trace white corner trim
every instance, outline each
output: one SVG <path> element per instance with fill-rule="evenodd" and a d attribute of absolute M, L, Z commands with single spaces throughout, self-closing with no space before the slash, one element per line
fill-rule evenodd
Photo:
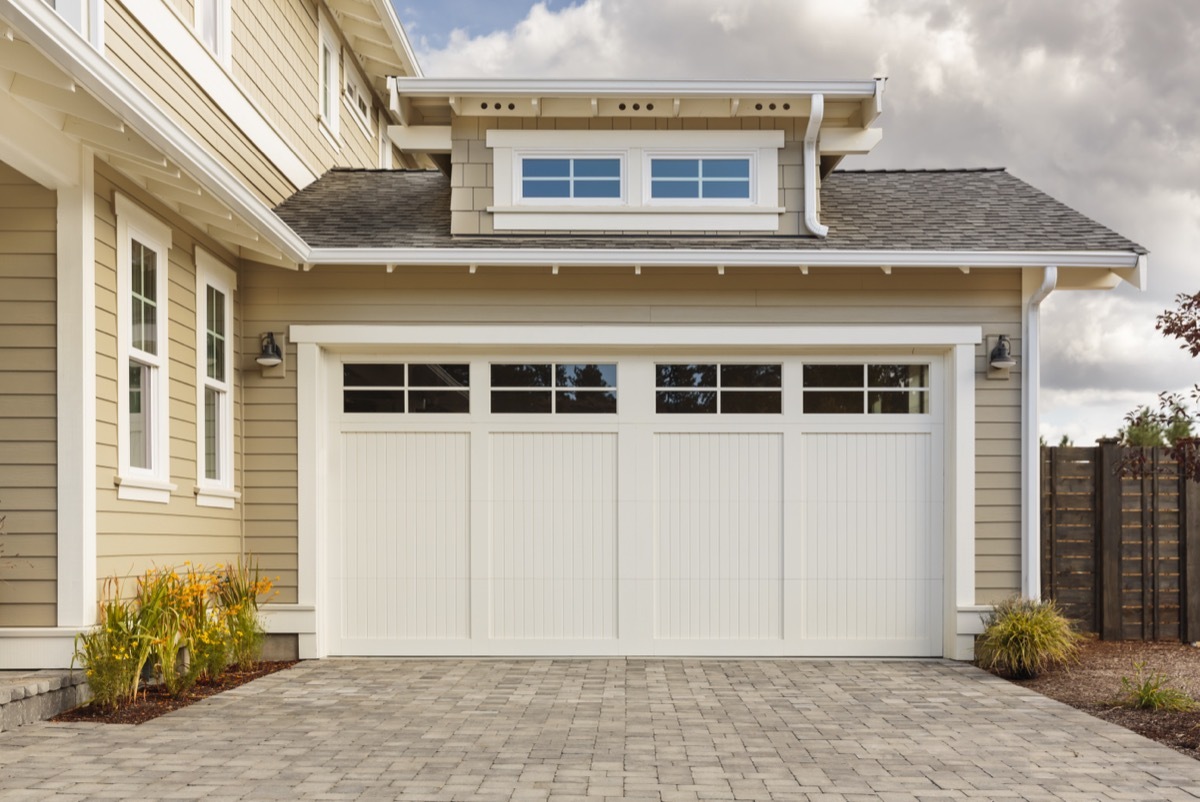
<path fill-rule="evenodd" d="M 196 33 L 170 9 L 169 4 L 160 2 L 129 3 L 126 7 L 137 20 L 203 89 L 255 146 L 267 156 L 290 182 L 301 188 L 315 181 L 318 174 L 278 132 L 276 127 L 237 84 L 224 64 L 199 40 Z M 228 0 L 213 0 L 224 4 Z"/>
<path fill-rule="evenodd" d="M 818 139 L 824 112 L 824 97 L 820 93 L 813 96 L 810 116 L 803 144 L 804 198 L 803 220 L 809 232 L 820 238 L 826 237 L 829 231 L 828 227 L 820 223 L 818 217 L 818 194 L 817 190 L 819 159 Z"/>
<path fill-rule="evenodd" d="M 322 394 L 327 385 L 325 365 L 321 348 L 312 341 L 297 344 L 296 376 L 297 394 L 298 470 L 297 474 L 298 504 L 297 539 L 297 600 L 300 608 L 327 611 L 325 595 L 327 557 L 320 551 L 325 539 L 325 491 L 328 474 L 329 449 L 327 442 L 327 405 Z M 317 627 L 315 614 L 307 632 L 316 633 L 305 642 L 311 651 L 301 656 L 322 657 L 326 655 L 327 626 Z"/>
<path fill-rule="evenodd" d="M 862 326 L 792 325 L 714 325 L 710 326 L 622 324 L 583 326 L 530 324 L 526 325 L 327 325 L 291 325 L 288 338 L 299 345 L 334 347 L 382 345 L 430 346 L 435 345 L 506 347 L 540 346 L 550 342 L 560 346 L 630 347 L 665 346 L 719 346 L 727 348 L 775 349 L 801 347 L 852 347 L 877 346 L 882 343 L 897 347 L 973 345 L 982 341 L 981 326 L 897 325 Z M 298 370 L 302 378 L 305 372 L 303 364 Z M 299 391 L 298 397 L 303 400 L 307 394 Z"/>
<path fill-rule="evenodd" d="M 197 180 L 220 201 L 260 232 L 290 260 L 300 263 L 308 262 L 309 246 L 276 215 L 270 207 L 242 184 L 206 147 L 195 141 L 99 53 L 73 33 L 71 27 L 44 3 L 0 0 L 0 15 L 19 28 L 23 36 L 53 61 L 83 89 L 95 96 L 148 141 Z"/>
<path fill-rule="evenodd" d="M 0 670 L 66 669 L 72 666 L 76 636 L 87 631 L 89 627 L 62 626 L 55 628 L 0 628 Z"/>
<path fill-rule="evenodd" d="M 93 157 L 90 150 L 80 147 L 76 165 L 80 172 L 78 186 L 57 189 L 56 256 L 57 484 L 56 616 L 58 626 L 85 626 L 94 623 L 96 615 L 97 569 L 97 492 L 95 476 L 96 454 L 96 395 L 94 181 Z"/>

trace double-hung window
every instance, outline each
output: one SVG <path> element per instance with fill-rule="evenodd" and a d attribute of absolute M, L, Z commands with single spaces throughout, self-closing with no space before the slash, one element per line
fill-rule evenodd
<path fill-rule="evenodd" d="M 325 132 L 336 142 L 339 132 L 339 108 L 338 101 L 340 94 L 340 44 L 327 19 L 322 15 L 318 25 L 319 119 Z"/>
<path fill-rule="evenodd" d="M 196 0 L 194 8 L 194 26 L 199 39 L 221 64 L 229 66 L 230 62 L 231 26 L 231 0 Z"/>
<path fill-rule="evenodd" d="M 117 219 L 118 367 L 118 496 L 126 499 L 167 503 L 174 486 L 170 484 L 168 414 L 169 393 L 168 320 L 168 256 L 171 245 L 171 229 L 124 196 L 117 194 L 114 202 Z"/>
<path fill-rule="evenodd" d="M 233 293 L 236 287 L 236 274 L 205 251 L 196 249 L 197 355 L 197 472 L 196 495 L 198 505 L 228 508 L 234 507 L 233 455 L 234 449 L 233 434 L 233 369 Z"/>

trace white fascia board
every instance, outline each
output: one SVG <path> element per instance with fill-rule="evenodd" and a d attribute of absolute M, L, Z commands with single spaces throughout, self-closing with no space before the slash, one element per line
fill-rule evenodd
<path fill-rule="evenodd" d="M 392 144 L 402 151 L 424 153 L 449 153 L 452 148 L 452 135 L 451 126 L 421 125 L 388 125 L 387 134 Z"/>
<path fill-rule="evenodd" d="M 829 98 L 874 98 L 879 85 L 873 80 L 817 82 L 797 81 L 680 80 L 609 80 L 476 78 L 472 79 L 398 78 L 394 80 L 399 95 L 410 97 L 442 97 L 479 94 L 494 94 L 510 96 L 544 96 L 615 97 L 633 95 L 654 95 L 680 97 L 707 97 L 786 96 L 805 97 L 820 93 Z"/>
<path fill-rule="evenodd" d="M 983 340 L 980 326 L 900 325 L 864 326 L 741 325 L 681 326 L 629 325 L 437 325 L 318 324 L 290 326 L 288 336 L 290 341 L 301 344 L 315 344 L 324 347 L 367 346 L 464 346 L 493 348 L 535 346 L 553 343 L 557 346 L 646 348 L 703 346 L 708 347 L 771 349 L 805 347 L 835 348 L 840 347 L 946 347 L 977 344 Z"/>
<path fill-rule="evenodd" d="M 372 265 L 453 266 L 481 265 L 492 266 L 583 266 L 594 267 L 639 265 L 645 267 L 743 266 L 748 267 L 857 267 L 887 265 L 893 267 L 937 267 L 1008 268 L 1057 266 L 1061 268 L 1102 268 L 1116 270 L 1136 267 L 1141 257 L 1134 252 L 980 251 L 805 250 L 649 249 L 563 249 L 487 248 L 312 248 L 307 261 L 313 265 Z"/>
<path fill-rule="evenodd" d="M 375 9 L 385 30 L 392 41 L 397 52 L 401 55 L 403 63 L 407 65 L 415 78 L 421 78 L 423 73 L 411 44 L 404 30 L 395 13 L 393 6 L 389 0 L 370 0 L 371 4 Z"/>
<path fill-rule="evenodd" d="M 58 65 L 80 86 L 93 95 L 169 158 L 180 166 L 230 209 L 260 232 L 290 260 L 303 263 L 308 260 L 309 246 L 221 163 L 185 132 L 122 74 L 84 40 L 46 3 L 0 0 L 0 17 L 14 27 L 40 51 Z"/>

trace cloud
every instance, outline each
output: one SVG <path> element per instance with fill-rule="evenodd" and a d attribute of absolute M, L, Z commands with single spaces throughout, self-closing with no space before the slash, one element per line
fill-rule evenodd
<path fill-rule="evenodd" d="M 1179 292 L 1200 290 L 1200 136 L 1200 105 L 1194 98 L 1200 75 L 1200 18 L 1192 0 L 1094 0 L 1089 3 L 1001 0 L 980 3 L 940 0 L 584 0 L 554 11 L 539 2 L 517 26 L 483 36 L 454 35 L 445 47 L 421 54 L 427 74 L 587 77 L 865 78 L 884 68 L 889 76 L 881 144 L 871 156 L 847 160 L 847 167 L 921 167 L 1000 166 L 1152 250 L 1149 292 L 1055 293 L 1047 305 L 1043 405 L 1050 419 L 1072 420 L 1111 432 L 1135 396 L 1150 401 L 1158 390 L 1191 386 L 1200 376 L 1200 361 L 1190 360 L 1153 331 L 1153 318 Z"/>

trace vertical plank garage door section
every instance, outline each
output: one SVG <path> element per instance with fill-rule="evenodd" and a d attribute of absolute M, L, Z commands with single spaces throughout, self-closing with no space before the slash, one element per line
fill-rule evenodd
<path fill-rule="evenodd" d="M 360 431 L 342 433 L 342 528 L 333 591 L 339 601 L 340 654 L 394 653 L 397 641 L 439 641 L 468 638 L 470 634 L 469 529 L 469 435 L 464 433 Z"/>
<path fill-rule="evenodd" d="M 934 437 L 926 432 L 805 433 L 802 437 L 802 567 L 800 603 L 801 630 L 806 652 L 831 655 L 932 656 L 941 654 L 939 631 L 942 581 L 941 514 L 940 483 L 934 482 Z"/>

